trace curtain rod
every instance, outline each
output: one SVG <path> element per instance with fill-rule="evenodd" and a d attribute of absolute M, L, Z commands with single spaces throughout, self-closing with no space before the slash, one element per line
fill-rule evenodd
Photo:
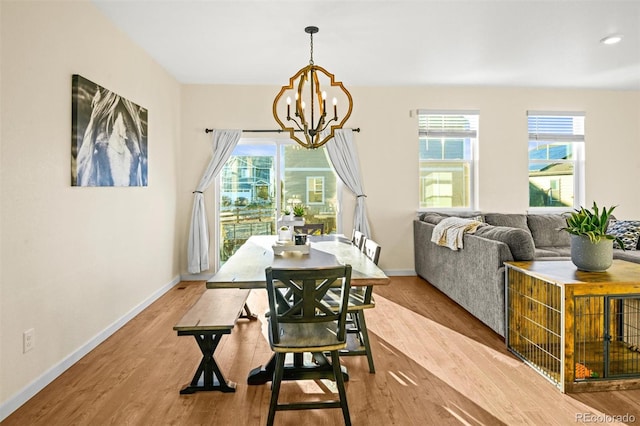
<path fill-rule="evenodd" d="M 272 133 L 274 132 L 281 133 L 285 130 L 279 129 L 275 129 L 271 130 L 267 129 L 243 129 L 242 132 L 255 133 Z M 205 133 L 209 133 L 213 132 L 214 129 L 205 128 Z M 360 128 L 353 128 L 352 131 L 356 132 L 360 132 Z M 295 130 L 295 132 L 302 132 L 302 130 Z"/>

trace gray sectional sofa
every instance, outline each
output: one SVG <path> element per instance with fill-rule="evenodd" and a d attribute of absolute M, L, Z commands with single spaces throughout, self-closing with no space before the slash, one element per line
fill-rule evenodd
<path fill-rule="evenodd" d="M 564 216 L 558 214 L 524 214 L 478 213 L 466 215 L 481 220 L 487 224 L 478 228 L 474 234 L 466 234 L 463 238 L 463 248 L 455 251 L 430 241 L 435 227 L 447 215 L 439 213 L 424 213 L 414 220 L 414 248 L 416 273 L 448 296 L 499 334 L 504 337 L 504 288 L 505 282 L 504 261 L 520 261 L 554 257 L 570 257 L 570 236 L 567 232 L 558 230 L 566 224 Z M 626 250 L 614 249 L 614 258 L 640 263 L 640 250 Z"/>

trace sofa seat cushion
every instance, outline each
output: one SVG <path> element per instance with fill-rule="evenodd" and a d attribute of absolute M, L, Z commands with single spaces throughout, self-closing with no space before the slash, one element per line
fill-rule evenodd
<path fill-rule="evenodd" d="M 640 251 L 636 250 L 631 251 L 629 250 L 624 251 L 620 249 L 615 249 L 613 250 L 614 254 L 614 259 L 618 259 L 636 263 L 640 263 Z"/>
<path fill-rule="evenodd" d="M 527 218 L 525 214 L 514 214 L 492 213 L 485 213 L 484 216 L 485 222 L 490 225 L 496 226 L 518 228 L 530 232 L 527 223 Z"/>
<path fill-rule="evenodd" d="M 537 247 L 536 245 L 535 252 L 535 258 L 537 259 L 547 257 L 571 257 L 571 250 L 570 246 L 561 246 L 559 247 L 555 246 Z"/>
<path fill-rule="evenodd" d="M 557 247 L 570 246 L 570 233 L 559 229 L 566 227 L 566 221 L 565 217 L 559 214 L 529 214 L 527 217 L 527 223 L 533 238 L 536 247 Z"/>
<path fill-rule="evenodd" d="M 512 227 L 496 226 L 487 225 L 477 229 L 475 236 L 498 241 L 505 243 L 509 248 L 514 260 L 533 260 L 535 251 L 532 236 L 527 230 Z"/>

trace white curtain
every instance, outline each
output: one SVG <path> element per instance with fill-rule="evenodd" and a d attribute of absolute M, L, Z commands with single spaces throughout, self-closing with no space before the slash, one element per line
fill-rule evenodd
<path fill-rule="evenodd" d="M 358 230 L 364 234 L 367 238 L 371 237 L 369 223 L 366 210 L 366 197 L 359 168 L 359 161 L 355 145 L 353 141 L 353 133 L 351 129 L 340 129 L 335 131 L 333 139 L 326 143 L 326 150 L 330 160 L 336 172 L 345 185 L 356 197 L 356 203 L 354 215 L 354 229 Z"/>
<path fill-rule="evenodd" d="M 188 269 L 189 273 L 196 274 L 209 269 L 209 237 L 203 191 L 207 189 L 221 170 L 233 151 L 239 140 L 242 132 L 241 130 L 213 130 L 213 155 L 194 193 L 194 199 L 188 245 Z"/>

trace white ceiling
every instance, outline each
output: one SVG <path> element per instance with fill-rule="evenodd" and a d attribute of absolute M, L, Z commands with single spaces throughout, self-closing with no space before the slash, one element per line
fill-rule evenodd
<path fill-rule="evenodd" d="M 316 25 L 321 30 L 314 37 L 314 62 L 331 72 L 347 86 L 440 85 L 463 85 L 627 89 L 640 90 L 640 0 L 536 0 L 441 0 L 387 1 L 341 0 L 249 1 L 241 0 L 92 0 L 101 11 L 181 83 L 202 84 L 255 84 L 282 85 L 288 83 L 288 78 L 309 63 L 309 35 L 304 32 L 305 26 Z M 612 33 L 624 34 L 623 42 L 612 46 L 602 45 L 599 40 Z"/>

